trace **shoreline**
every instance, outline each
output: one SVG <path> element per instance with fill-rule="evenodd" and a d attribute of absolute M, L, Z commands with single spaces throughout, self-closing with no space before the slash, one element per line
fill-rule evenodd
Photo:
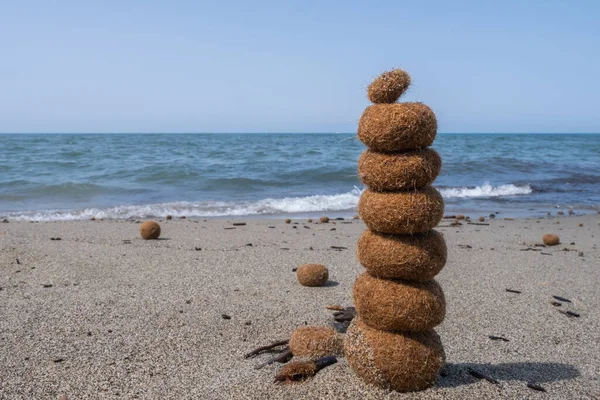
<path fill-rule="evenodd" d="M 600 214 L 600 210 L 595 205 L 588 208 L 558 208 L 558 207 L 521 210 L 496 208 L 491 208 L 486 211 L 462 207 L 451 207 L 445 206 L 445 216 L 461 214 L 476 220 L 482 215 L 487 221 L 492 213 L 498 218 L 525 219 L 549 219 L 565 217 L 582 217 Z M 322 216 L 328 216 L 332 218 L 341 218 L 350 219 L 358 214 L 357 209 L 351 210 L 305 212 L 291 213 L 237 215 L 200 216 L 181 213 L 171 213 L 173 220 L 179 219 L 200 220 L 246 219 L 253 220 L 269 220 L 294 219 L 299 220 L 312 218 L 317 219 Z M 0 221 L 5 220 L 17 222 L 56 222 L 79 221 L 89 221 L 92 217 L 52 219 L 36 219 L 23 216 L 27 213 L 48 211 L 46 210 L 12 211 L 4 214 L 0 213 Z M 165 220 L 166 215 L 148 215 L 142 216 L 115 218 L 101 217 L 93 217 L 97 220 L 114 221 L 131 221 L 152 219 L 157 220 Z M 65 213 L 84 211 L 82 210 L 51 210 Z"/>
<path fill-rule="evenodd" d="M 256 347 L 287 338 L 298 325 L 332 325 L 332 312 L 324 307 L 329 304 L 352 305 L 352 284 L 363 268 L 358 264 L 354 250 L 358 237 L 365 228 L 360 219 L 308 224 L 305 219 L 293 219 L 289 225 L 280 219 L 219 218 L 162 221 L 162 240 L 142 241 L 135 221 L 115 220 L 0 223 L 0 308 L 3 314 L 0 324 L 2 378 L 0 397 L 54 399 L 65 393 L 69 399 L 122 398 L 202 398 L 213 399 L 314 398 L 407 398 L 406 394 L 392 393 L 361 383 L 343 358 L 303 384 L 279 385 L 272 383 L 279 364 L 257 370 L 253 367 L 271 356 L 248 360 L 242 356 Z M 444 289 L 448 306 L 446 320 L 436 329 L 444 343 L 448 363 L 433 389 L 407 395 L 414 399 L 536 398 L 542 395 L 526 386 L 529 381 L 540 385 L 554 398 L 593 398 L 600 393 L 600 349 L 600 297 L 598 291 L 600 256 L 600 214 L 536 219 L 490 220 L 488 225 L 468 225 L 436 228 L 447 238 L 448 264 L 436 278 Z M 320 263 L 329 267 L 330 281 L 324 288 L 300 287 L 292 269 L 303 263 Z M 559 234 L 562 244 L 552 247 L 536 247 L 544 233 Z M 499 386 L 472 377 L 469 368 L 500 381 Z M 555 307 L 553 295 L 572 300 Z M 490 335 L 506 337 L 509 342 L 490 340 Z M 572 311 L 580 317 L 570 317 L 559 311 Z"/>

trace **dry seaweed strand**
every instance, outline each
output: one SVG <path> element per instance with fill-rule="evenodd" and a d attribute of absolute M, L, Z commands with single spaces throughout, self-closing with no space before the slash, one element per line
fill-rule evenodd
<path fill-rule="evenodd" d="M 271 358 L 265 362 L 254 367 L 257 370 L 269 365 L 270 365 L 276 362 L 281 363 L 285 363 L 292 359 L 293 355 L 289 347 L 285 347 L 282 351 L 275 356 Z"/>
<path fill-rule="evenodd" d="M 370 84 L 367 91 L 369 100 L 374 103 L 393 103 L 397 101 L 408 88 L 410 86 L 411 80 L 408 73 L 400 69 L 395 69 L 383 73 Z"/>
<path fill-rule="evenodd" d="M 344 350 L 347 361 L 358 376 L 366 382 L 384 388 L 404 392 L 423 390 L 433 385 L 439 372 L 445 363 L 445 356 L 443 347 L 439 337 L 435 331 L 431 330 L 419 333 L 409 332 L 392 332 L 377 330 L 368 326 L 359 318 L 355 318 L 348 329 L 344 341 Z"/>
<path fill-rule="evenodd" d="M 298 328 L 293 332 L 289 342 L 289 346 L 294 356 L 313 358 L 334 355 L 339 355 L 343 354 L 343 337 L 332 328 L 319 326 L 306 326 Z"/>
<path fill-rule="evenodd" d="M 435 115 L 431 109 L 423 103 L 413 102 L 405 103 L 383 104 L 372 105 L 366 108 L 361 117 L 358 126 L 358 138 L 368 147 L 372 150 L 382 152 L 398 152 L 418 150 L 427 148 L 433 143 L 437 132 L 437 121 Z"/>
<path fill-rule="evenodd" d="M 280 341 L 274 342 L 269 345 L 259 347 L 252 351 L 244 355 L 244 358 L 251 358 L 256 356 L 263 352 L 267 351 L 271 351 L 277 347 L 285 346 L 289 344 L 289 340 L 282 340 Z"/>
<path fill-rule="evenodd" d="M 361 195 L 358 206 L 359 215 L 369 229 L 383 233 L 400 234 L 410 234 L 427 232 L 436 226 L 442 220 L 444 209 L 444 204 L 441 194 L 431 186 L 427 186 L 422 189 L 404 192 L 377 192 L 367 189 Z"/>
<path fill-rule="evenodd" d="M 419 332 L 428 330 L 440 324 L 445 317 L 446 305 L 444 294 L 438 283 L 434 280 L 418 282 L 375 278 L 366 272 L 356 279 L 353 291 L 355 306 L 358 314 L 363 322 L 373 328 L 388 331 L 404 331 Z"/>
<path fill-rule="evenodd" d="M 442 166 L 441 158 L 435 150 L 428 148 L 424 150 L 401 153 L 381 153 L 369 150 L 362 153 L 358 161 L 358 171 L 361 181 L 371 189 L 377 191 L 402 191 L 421 188 L 431 184 L 439 174 Z"/>
<path fill-rule="evenodd" d="M 424 281 L 432 279 L 439 273 L 446 264 L 447 256 L 447 249 L 443 235 L 434 230 L 421 234 L 407 235 L 397 235 L 381 233 L 369 230 L 365 230 L 359 239 L 357 245 L 357 253 L 358 261 L 368 270 L 370 274 L 381 278 L 402 279 L 418 281 Z"/>
<path fill-rule="evenodd" d="M 304 264 L 299 266 L 296 272 L 298 281 L 304 286 L 315 287 L 321 286 L 327 282 L 328 278 L 328 269 L 324 265 L 318 264 Z"/>

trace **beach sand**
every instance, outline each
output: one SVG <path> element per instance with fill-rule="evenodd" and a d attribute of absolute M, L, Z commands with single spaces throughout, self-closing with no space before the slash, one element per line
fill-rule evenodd
<path fill-rule="evenodd" d="M 401 395 L 361 383 L 343 358 L 305 383 L 280 385 L 272 383 L 280 364 L 253 369 L 271 355 L 244 360 L 244 354 L 259 346 L 289 337 L 294 328 L 303 325 L 331 325 L 333 319 L 327 304 L 352 305 L 352 284 L 362 268 L 357 262 L 354 248 L 365 224 L 355 219 L 320 225 L 296 219 L 290 225 L 281 220 L 163 220 L 161 240 L 145 241 L 140 238 L 136 221 L 18 222 L 0 223 L 0 399 L 55 399 L 64 394 L 69 399 L 137 398 L 142 399 L 385 399 L 600 398 L 600 215 L 574 216 L 546 219 L 503 220 L 500 215 L 488 224 L 438 228 L 446 237 L 449 251 L 448 264 L 437 278 L 445 291 L 448 309 L 445 322 L 437 328 L 445 347 L 448 363 L 434 388 L 421 392 Z M 300 287 L 292 269 L 303 263 L 321 263 L 329 267 L 330 281 L 325 288 Z M 552 247 L 535 247 L 545 233 L 559 234 L 562 244 Z M 470 376 L 469 367 L 499 381 L 499 385 Z M 552 305 L 554 294 L 572 300 L 559 307 Z M 542 394 L 525 386 L 532 381 L 548 391 Z M 577 312 L 581 317 L 569 317 L 558 310 Z M 506 337 L 509 342 L 488 339 L 489 335 Z M 244 221 L 247 225 L 234 227 L 231 223 Z M 338 251 L 330 246 L 347 247 Z"/>

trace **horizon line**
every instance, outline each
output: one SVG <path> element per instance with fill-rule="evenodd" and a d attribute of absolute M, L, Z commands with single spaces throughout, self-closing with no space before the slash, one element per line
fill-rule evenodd
<path fill-rule="evenodd" d="M 0 132 L 0 135 L 61 135 L 78 134 L 101 135 L 112 135 L 116 134 L 135 135 L 143 134 L 156 135 L 164 135 L 168 134 L 179 135 L 208 135 L 231 134 L 274 134 L 329 134 L 352 135 L 356 135 L 356 132 L 303 132 L 299 131 L 283 132 L 202 132 L 137 132 L 128 131 L 124 132 Z M 577 135 L 588 134 L 595 135 L 600 134 L 600 132 L 436 132 L 440 135 L 450 135 L 455 134 L 466 135 L 470 134 L 475 135 L 481 134 L 514 135 L 532 134 L 537 135 L 545 134 L 552 135 Z"/>

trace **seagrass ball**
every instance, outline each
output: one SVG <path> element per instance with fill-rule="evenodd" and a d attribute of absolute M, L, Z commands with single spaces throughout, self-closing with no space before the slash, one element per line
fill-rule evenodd
<path fill-rule="evenodd" d="M 560 240 L 558 236 L 554 234 L 545 234 L 542 239 L 544 244 L 548 246 L 552 246 L 557 245 L 560 243 Z"/>
<path fill-rule="evenodd" d="M 399 279 L 418 281 L 426 281 L 434 278 L 442 269 L 445 265 L 447 260 L 447 249 L 443 235 L 434 230 L 421 234 L 407 235 L 397 235 L 381 233 L 369 230 L 365 230 L 359 239 L 357 245 L 357 252 L 358 260 L 361 264 L 372 275 L 380 278 Z"/>
<path fill-rule="evenodd" d="M 439 324 L 445 319 L 446 305 L 444 294 L 438 283 L 434 280 L 420 282 L 400 280 L 384 279 L 373 277 L 367 272 L 363 272 L 355 281 L 353 292 L 356 310 L 366 324 L 377 329 L 391 331 L 404 331 L 419 332 L 431 329 Z"/>
<path fill-rule="evenodd" d="M 445 354 L 440 338 L 434 330 L 430 330 L 422 332 L 391 332 L 374 329 L 366 325 L 361 317 L 355 317 L 351 323 L 344 338 L 344 353 L 348 363 L 357 375 L 365 382 L 387 390 L 393 390 L 401 392 L 424 390 L 434 384 L 441 369 L 445 363 Z"/>
<path fill-rule="evenodd" d="M 324 265 L 318 264 L 304 264 L 299 266 L 297 270 L 297 278 L 300 284 L 304 286 L 314 287 L 323 286 L 329 278 L 328 269 Z"/>
<path fill-rule="evenodd" d="M 168 220 L 172 220 L 173 216 L 172 218 L 172 215 L 166 215 L 165 219 Z"/>
<path fill-rule="evenodd" d="M 320 326 L 305 326 L 298 328 L 293 332 L 289 342 L 289 346 L 294 356 L 312 358 L 316 358 L 333 355 L 343 355 L 343 336 L 337 332 L 332 328 Z"/>
<path fill-rule="evenodd" d="M 328 223 L 330 221 L 329 217 L 325 216 L 321 216 L 323 217 L 320 217 L 320 222 L 323 223 Z"/>
<path fill-rule="evenodd" d="M 410 85 L 411 81 L 409 74 L 401 69 L 396 69 L 394 70 L 385 72 L 375 79 L 368 87 L 368 97 L 371 102 L 376 103 L 393 103 L 398 100 Z"/>
<path fill-rule="evenodd" d="M 161 231 L 160 225 L 154 221 L 146 221 L 140 225 L 140 234 L 142 238 L 146 240 L 157 239 L 159 238 Z"/>
<path fill-rule="evenodd" d="M 290 224 L 291 223 L 291 219 L 285 219 L 285 221 L 283 221 L 287 224 Z"/>
<path fill-rule="evenodd" d="M 427 232 L 436 226 L 442 220 L 444 209 L 444 204 L 441 194 L 431 186 L 427 186 L 421 189 L 402 192 L 378 192 L 368 189 L 364 190 L 360 198 L 358 206 L 359 215 L 369 229 L 383 233 L 402 234 L 410 234 Z"/>
<path fill-rule="evenodd" d="M 376 191 L 400 191 L 420 188 L 431 184 L 436 178 L 440 172 L 442 164 L 441 158 L 435 150 L 431 149 L 401 153 L 381 153 L 369 150 L 362 153 L 358 161 L 358 170 L 361 181 L 370 188 Z"/>
<path fill-rule="evenodd" d="M 437 122 L 434 112 L 423 103 L 409 102 L 407 103 L 379 104 L 372 105 L 366 108 L 361 117 L 358 126 L 358 138 L 368 147 L 372 150 L 382 152 L 399 152 L 423 149 L 431 145 L 436 137 L 437 129 Z"/>

